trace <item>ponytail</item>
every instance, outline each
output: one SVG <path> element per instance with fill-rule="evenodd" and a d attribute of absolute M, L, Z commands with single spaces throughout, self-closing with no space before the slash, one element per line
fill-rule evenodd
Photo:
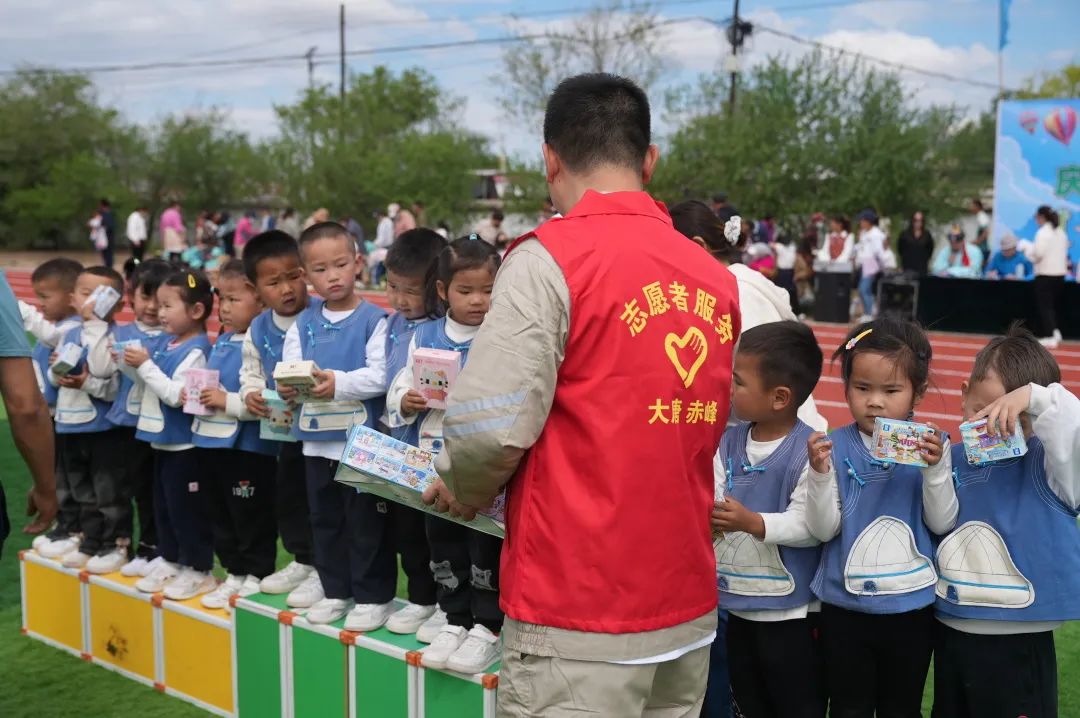
<path fill-rule="evenodd" d="M 1058 228 L 1060 224 L 1059 214 L 1047 205 L 1042 205 L 1037 210 L 1036 214 L 1041 217 L 1055 228 Z"/>

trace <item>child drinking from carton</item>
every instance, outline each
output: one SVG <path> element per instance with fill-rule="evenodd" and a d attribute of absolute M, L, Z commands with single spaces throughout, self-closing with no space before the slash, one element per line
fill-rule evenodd
<path fill-rule="evenodd" d="M 966 461 L 964 446 L 953 447 L 954 481 L 948 483 L 959 502 L 959 512 L 937 551 L 936 619 L 940 622 L 934 658 L 935 677 L 933 714 L 961 718 L 988 716 L 1057 715 L 1058 675 L 1053 632 L 1066 621 L 1080 619 L 1080 534 L 1076 521 L 1080 507 L 1080 400 L 1061 384 L 1061 371 L 1053 357 L 1027 329 L 1012 328 L 1007 336 L 994 338 L 977 354 L 970 378 L 961 384 L 963 417 L 968 421 L 986 419 L 989 431 L 999 439 L 1020 432 L 1026 440 L 1027 453 L 973 466 Z"/>
<path fill-rule="evenodd" d="M 500 656 L 498 637 L 504 618 L 498 604 L 498 577 L 502 540 L 433 515 L 425 518 L 441 614 L 437 614 L 420 628 L 417 639 L 432 644 L 423 651 L 423 665 L 469 673 L 481 671 Z M 398 407 L 402 422 L 412 428 L 405 441 L 435 454 L 442 448 L 443 410 L 430 408 L 428 400 L 416 388 L 413 368 L 416 354 L 424 348 L 459 353 L 463 362 L 489 308 L 491 291 L 501 258 L 492 246 L 474 236 L 456 240 L 443 250 L 429 274 L 427 312 L 440 318 L 420 326 L 415 331 L 406 364 L 394 379 L 386 399 L 392 407 Z"/>

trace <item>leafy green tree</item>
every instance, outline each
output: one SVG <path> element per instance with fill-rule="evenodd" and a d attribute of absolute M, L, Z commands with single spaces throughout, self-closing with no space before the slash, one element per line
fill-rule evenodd
<path fill-rule="evenodd" d="M 1080 96 L 1080 64 L 1072 63 L 1055 72 L 1045 74 L 1038 77 L 1032 77 L 1027 79 L 1020 90 L 1015 93 L 1015 97 L 1019 99 L 1060 98 L 1074 98 Z"/>

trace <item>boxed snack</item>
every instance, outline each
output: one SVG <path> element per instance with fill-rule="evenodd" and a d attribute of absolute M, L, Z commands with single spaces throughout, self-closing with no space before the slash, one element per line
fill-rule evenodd
<path fill-rule="evenodd" d="M 98 318 L 104 320 L 116 305 L 121 298 L 121 294 L 114 288 L 108 285 L 100 285 L 95 288 L 87 299 L 86 303 L 93 303 L 92 313 Z"/>
<path fill-rule="evenodd" d="M 445 410 L 447 406 L 446 401 L 450 389 L 460 370 L 461 362 L 461 352 L 426 348 L 420 348 L 413 352 L 413 387 L 427 399 L 428 408 Z"/>
<path fill-rule="evenodd" d="M 216 389 L 219 385 L 219 370 L 197 369 L 187 369 L 184 375 L 184 386 L 186 398 L 183 408 L 184 413 L 200 416 L 213 415 L 215 411 L 201 403 L 200 396 L 203 389 Z"/>
<path fill-rule="evenodd" d="M 318 382 L 314 374 L 319 368 L 314 361 L 307 360 L 300 361 L 278 362 L 273 372 L 273 378 L 276 384 L 290 387 L 298 391 L 297 402 L 301 403 L 326 400 L 311 396 L 311 391 Z"/>
<path fill-rule="evenodd" d="M 275 390 L 263 389 L 262 395 L 270 412 L 270 417 L 260 418 L 260 439 L 287 442 L 296 442 L 296 438 L 292 436 L 291 431 L 294 421 L 294 411 L 290 404 L 281 398 Z"/>
<path fill-rule="evenodd" d="M 987 419 L 983 418 L 977 421 L 961 424 L 959 428 L 964 446 L 966 458 L 969 464 L 976 465 L 994 462 L 1007 459 L 1020 457 L 1026 454 L 1028 449 L 1018 420 L 1013 435 L 1009 436 L 994 436 L 989 433 Z"/>
<path fill-rule="evenodd" d="M 354 425 L 350 431 L 335 480 L 393 501 L 457 522 L 474 529 L 500 537 L 504 536 L 505 495 L 500 494 L 491 508 L 478 513 L 474 520 L 468 522 L 438 512 L 422 502 L 421 495 L 428 486 L 438 478 L 433 463 L 434 455 L 363 425 Z"/>
<path fill-rule="evenodd" d="M 57 356 L 55 362 L 51 365 L 50 370 L 55 374 L 59 376 L 65 376 L 75 369 L 84 356 L 84 348 L 78 344 L 68 342 L 59 347 L 56 352 Z"/>
<path fill-rule="evenodd" d="M 925 423 L 883 419 L 879 417 L 875 421 L 875 428 L 872 440 L 871 454 L 878 460 L 921 467 L 928 466 L 919 451 L 919 443 L 923 435 L 935 431 Z"/>
<path fill-rule="evenodd" d="M 143 346 L 141 339 L 135 338 L 137 339 L 132 339 L 120 341 L 115 341 L 112 348 L 118 355 L 122 356 L 126 348 L 130 347 L 139 348 Z"/>

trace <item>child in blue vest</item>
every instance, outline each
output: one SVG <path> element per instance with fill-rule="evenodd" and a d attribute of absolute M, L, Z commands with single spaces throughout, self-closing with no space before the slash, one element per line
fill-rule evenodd
<path fill-rule="evenodd" d="M 732 698 L 741 715 L 751 718 L 766 716 L 824 718 L 825 694 L 817 632 L 820 606 L 811 593 L 810 584 L 820 558 L 819 541 L 810 534 L 805 518 L 808 462 L 803 449 L 813 429 L 798 419 L 797 412 L 812 392 L 821 375 L 822 353 L 810 327 L 794 321 L 778 321 L 754 327 L 742 333 L 734 361 L 732 410 L 741 423 L 725 432 L 714 462 L 717 502 L 712 516 L 721 607 L 729 611 L 726 640 Z"/>
<path fill-rule="evenodd" d="M 388 319 L 386 351 L 387 361 L 387 390 L 406 364 L 413 335 L 418 326 L 429 320 L 425 307 L 425 284 L 428 271 L 446 246 L 446 240 L 434 231 L 422 228 L 403 232 L 389 249 L 385 261 L 388 302 L 395 311 Z M 415 634 L 426 626 L 436 632 L 445 624 L 445 615 L 436 616 L 436 587 L 430 567 L 430 553 L 426 536 L 424 514 L 404 505 L 391 504 L 396 548 L 407 580 L 407 595 L 409 603 L 387 619 L 386 628 L 393 633 Z M 401 420 L 399 410 L 388 404 L 384 418 L 390 435 L 405 442 L 411 427 Z"/>
<path fill-rule="evenodd" d="M 934 429 L 920 439 L 919 450 L 928 467 L 924 469 L 874 460 L 869 450 L 876 419 L 908 420 L 927 389 L 932 350 L 924 331 L 914 323 L 882 318 L 857 326 L 833 356 L 841 360 L 841 374 L 854 422 L 828 435 L 814 433 L 807 442 L 810 462 L 807 522 L 811 533 L 823 543 L 821 560 L 810 588 L 822 602 L 821 635 L 832 716 L 918 715 L 932 650 L 934 588 L 937 578 L 932 562 L 933 544 L 931 533 L 940 534 L 952 526 L 957 511 L 955 499 L 950 500 L 950 459 L 940 432 Z"/>
<path fill-rule="evenodd" d="M 421 628 L 417 638 L 431 642 L 421 655 L 424 666 L 472 674 L 482 671 L 501 655 L 498 639 L 504 617 L 498 603 L 499 564 L 502 540 L 431 514 L 425 517 L 432 569 L 437 586 L 438 604 L 446 619 L 439 616 Z M 428 277 L 427 313 L 441 318 L 421 325 L 414 332 L 405 366 L 397 373 L 387 397 L 388 405 L 399 408 L 398 417 L 409 429 L 403 440 L 437 454 L 443 447 L 442 423 L 445 411 L 427 408 L 426 399 L 413 387 L 413 356 L 416 349 L 427 348 L 461 352 L 462 364 L 490 306 L 490 296 L 500 261 L 497 250 L 476 235 L 456 240 L 441 252 Z"/>
<path fill-rule="evenodd" d="M 299 241 L 304 270 L 319 296 L 302 312 L 284 337 L 283 361 L 311 360 L 319 367 L 312 393 L 318 401 L 301 403 L 292 431 L 302 442 L 317 570 L 326 596 L 312 605 L 305 617 L 311 622 L 325 624 L 345 619 L 345 629 L 366 632 L 382 627 L 391 612 L 396 586 L 397 569 L 387 502 L 334 481 L 349 426 L 354 422 L 374 428 L 383 411 L 385 391 L 386 312 L 363 300 L 355 291 L 357 260 L 354 241 L 337 222 L 322 222 L 305 229 Z M 295 388 L 278 386 L 278 393 L 287 400 L 296 400 Z"/>
<path fill-rule="evenodd" d="M 268 417 L 270 413 L 262 391 L 276 389 L 272 374 L 276 364 L 282 360 L 285 334 L 308 304 L 307 286 L 296 240 L 281 230 L 271 230 L 254 237 L 244 246 L 244 271 L 266 309 L 252 321 L 243 343 L 240 377 L 241 383 L 240 393 L 249 412 L 256 417 Z M 279 442 L 275 478 L 275 513 L 278 531 L 285 549 L 294 557 L 286 566 L 262 579 L 260 588 L 263 593 L 286 594 L 286 604 L 293 608 L 308 608 L 324 597 L 321 581 L 314 567 L 314 553 L 301 443 L 293 441 Z"/>
<path fill-rule="evenodd" d="M 203 471 L 192 442 L 191 415 L 183 413 L 181 397 L 186 370 L 205 368 L 210 348 L 205 325 L 213 305 L 212 289 L 206 277 L 197 271 L 180 271 L 172 274 L 158 289 L 159 316 L 165 335 L 154 343 L 152 356 L 147 347 L 126 347 L 123 362 L 137 368 L 139 378 L 145 383 L 136 435 L 139 440 L 149 442 L 155 452 L 154 503 L 159 555 L 151 562 L 149 573 L 134 584 L 138 590 L 148 593 L 164 592 L 165 597 L 174 600 L 186 600 L 210 591 L 217 583 L 210 573 L 213 557 L 211 528 L 205 514 Z"/>
<path fill-rule="evenodd" d="M 39 388 L 46 400 L 51 415 L 54 415 L 58 389 L 48 381 L 50 357 L 66 332 L 82 322 L 73 304 L 73 295 L 77 278 L 84 268 L 78 262 L 65 258 L 56 258 L 45 262 L 38 266 L 31 275 L 32 287 L 41 305 L 40 310 L 24 302 L 18 302 L 26 331 L 34 335 L 36 341 L 32 354 L 32 361 Z M 78 532 L 78 506 L 72 496 L 57 459 L 56 486 L 58 509 L 56 524 L 52 530 L 34 539 L 33 548 L 43 556 L 57 559 L 77 549 L 81 538 Z M 59 457 L 65 437 L 56 435 L 56 450 Z"/>
<path fill-rule="evenodd" d="M 1015 327 L 1007 336 L 995 338 L 977 355 L 971 377 L 961 385 L 965 420 L 986 419 L 999 435 L 1010 436 L 1021 426 L 1029 451 L 1021 457 L 980 465 L 969 465 L 962 445 L 953 448 L 954 483 L 959 505 L 956 527 L 938 546 L 937 618 L 940 623 L 934 657 L 934 717 L 979 718 L 986 716 L 1057 716 L 1057 667 L 1053 631 L 1066 621 L 1080 619 L 1080 532 L 1076 523 L 1080 506 L 1080 400 L 1061 385 L 1061 372 L 1054 358 L 1030 332 Z"/>
<path fill-rule="evenodd" d="M 192 422 L 193 442 L 203 456 L 207 511 L 213 530 L 215 552 L 228 575 L 225 581 L 201 599 L 203 607 L 215 609 L 226 608 L 232 595 L 247 596 L 258 592 L 260 580 L 274 571 L 276 552 L 276 524 L 274 512 L 274 476 L 276 465 L 277 444 L 260 438 L 260 423 L 248 410 L 239 395 L 242 346 L 251 321 L 261 312 L 262 306 L 240 260 L 231 260 L 220 269 L 217 288 L 221 320 L 228 330 L 217 338 L 207 363 L 207 369 L 219 371 L 219 388 L 201 390 L 200 402 L 215 412 L 212 416 L 196 416 Z"/>
<path fill-rule="evenodd" d="M 58 456 L 61 474 L 79 508 L 79 525 L 82 537 L 79 548 L 63 556 L 62 565 L 71 568 L 85 568 L 92 573 L 103 574 L 117 571 L 126 561 L 131 535 L 131 507 L 123 447 L 123 434 L 106 418 L 119 383 L 116 364 L 111 355 L 111 322 L 121 304 L 119 300 L 103 320 L 94 315 L 91 294 L 101 286 L 112 287 L 119 295 L 123 290 L 123 279 L 115 270 L 105 267 L 90 267 L 80 274 L 75 287 L 74 306 L 80 310 L 82 324 L 65 333 L 60 345 L 73 344 L 82 348 L 83 358 L 71 372 L 63 376 L 50 369 L 48 380 L 58 388 L 55 421 L 57 435 L 64 437 Z"/>
<path fill-rule="evenodd" d="M 144 387 L 135 369 L 125 364 L 118 353 L 114 352 L 120 371 L 119 389 L 106 417 L 124 434 L 123 445 L 128 485 L 136 506 L 139 525 L 139 539 L 134 552 L 134 558 L 121 568 L 121 574 L 130 577 L 145 577 L 156 554 L 156 529 L 154 521 L 153 489 L 154 481 L 154 454 L 149 444 L 135 437 Z M 135 322 L 114 326 L 112 334 L 114 343 L 137 341 L 150 349 L 161 333 L 156 294 L 158 288 L 175 270 L 164 260 L 150 259 L 136 266 L 127 285 L 127 300 L 135 314 Z"/>

